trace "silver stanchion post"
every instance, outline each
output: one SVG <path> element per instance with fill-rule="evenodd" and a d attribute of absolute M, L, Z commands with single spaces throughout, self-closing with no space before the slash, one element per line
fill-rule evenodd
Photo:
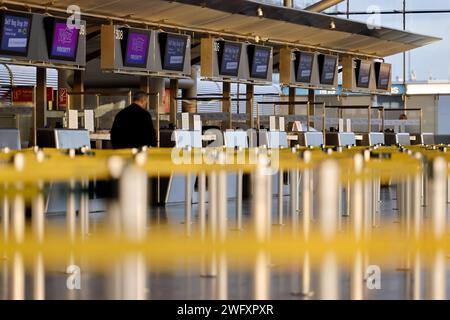
<path fill-rule="evenodd" d="M 322 164 L 319 170 L 319 222 L 320 234 L 326 242 L 334 239 L 337 233 L 338 227 L 338 215 L 340 214 L 338 205 L 339 201 L 339 172 L 338 165 L 332 160 L 325 160 Z M 334 252 L 330 251 L 324 254 L 320 270 L 320 298 L 327 300 L 335 300 L 339 298 L 339 291 L 338 287 L 339 279 L 339 273 L 336 256 Z"/>
<path fill-rule="evenodd" d="M 147 183 L 148 185 L 147 175 L 139 168 L 133 164 L 125 168 L 122 174 L 119 184 L 119 190 L 121 221 L 123 235 L 129 240 L 138 242 L 145 240 L 147 229 L 147 213 L 148 209 L 147 200 Z M 129 253 L 124 259 L 124 270 L 123 274 L 122 299 L 142 300 L 146 298 L 146 270 L 145 261 L 141 254 L 137 253 Z"/>
<path fill-rule="evenodd" d="M 430 199 L 431 203 L 429 216 L 431 217 L 430 226 L 434 239 L 439 240 L 445 236 L 447 226 L 446 215 L 446 197 L 447 171 L 448 169 L 446 161 L 442 158 L 436 158 L 432 164 L 432 178 L 430 182 L 429 187 L 431 197 Z M 435 300 L 446 300 L 446 259 L 444 250 L 440 249 L 434 253 L 434 255 L 429 273 L 430 277 L 430 285 L 429 298 Z"/>
<path fill-rule="evenodd" d="M 242 172 L 241 170 L 237 172 L 236 187 L 236 229 L 238 230 L 242 230 L 242 210 L 243 190 L 243 170 Z"/>

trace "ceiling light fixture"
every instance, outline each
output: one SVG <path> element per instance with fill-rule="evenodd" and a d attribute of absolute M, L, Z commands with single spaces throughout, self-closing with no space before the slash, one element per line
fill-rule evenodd
<path fill-rule="evenodd" d="M 336 25 L 334 20 L 333 19 L 330 23 L 330 29 L 332 30 L 336 29 Z"/>
<path fill-rule="evenodd" d="M 264 14 L 262 7 L 258 7 L 257 12 L 257 16 L 261 18 L 265 15 Z"/>

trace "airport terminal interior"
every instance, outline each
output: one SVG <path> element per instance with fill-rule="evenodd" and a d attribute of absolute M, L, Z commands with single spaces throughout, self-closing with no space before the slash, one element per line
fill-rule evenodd
<path fill-rule="evenodd" d="M 1 0 L 0 7 L 0 300 L 450 300 L 450 1 L 437 0 L 215 0 L 56 0 Z"/>

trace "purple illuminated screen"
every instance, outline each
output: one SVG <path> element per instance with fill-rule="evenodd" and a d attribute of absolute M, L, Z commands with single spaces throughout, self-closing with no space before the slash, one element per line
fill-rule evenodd
<path fill-rule="evenodd" d="M 128 37 L 126 53 L 125 61 L 125 65 L 135 66 L 140 67 L 146 67 L 149 44 L 149 33 L 141 33 L 130 31 Z"/>
<path fill-rule="evenodd" d="M 77 52 L 79 30 L 75 28 L 71 29 L 68 28 L 66 22 L 55 22 L 54 31 L 53 41 L 51 51 L 51 57 L 58 59 L 58 58 L 75 60 Z"/>

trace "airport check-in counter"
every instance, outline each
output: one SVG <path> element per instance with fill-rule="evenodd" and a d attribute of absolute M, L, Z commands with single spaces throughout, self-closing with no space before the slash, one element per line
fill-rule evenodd
<path fill-rule="evenodd" d="M 37 145 L 42 148 L 52 148 L 63 149 L 80 148 L 86 146 L 90 147 L 91 143 L 88 131 L 83 129 L 37 129 Z"/>
<path fill-rule="evenodd" d="M 283 131 L 265 131 L 261 130 L 260 133 L 260 146 L 266 145 L 269 148 L 287 148 L 288 146 L 288 142 L 287 133 Z"/>
<path fill-rule="evenodd" d="M 436 143 L 435 135 L 432 133 L 423 133 L 419 134 L 411 134 L 411 144 L 414 145 L 432 145 Z"/>
<path fill-rule="evenodd" d="M 88 130 L 66 129 L 37 129 L 37 143 L 39 147 L 55 148 L 60 149 L 75 149 L 87 146 L 90 147 L 90 139 Z M 53 183 L 49 188 L 46 200 L 46 213 L 54 213 L 65 212 L 67 205 L 67 195 L 68 191 L 65 184 Z M 93 194 L 89 194 L 89 212 L 93 212 L 104 211 L 106 207 L 105 199 L 98 198 Z M 76 210 L 80 209 L 79 203 L 80 197 L 76 201 Z"/>
<path fill-rule="evenodd" d="M 356 142 L 357 146 L 365 146 L 384 145 L 385 143 L 385 138 L 384 133 L 380 132 L 372 132 L 368 133 L 364 133 L 358 134 L 356 136 Z"/>
<path fill-rule="evenodd" d="M 174 204 L 184 202 L 186 201 L 186 177 L 183 175 L 178 175 L 172 174 L 169 179 L 161 178 L 160 193 L 164 198 L 163 200 L 165 204 Z M 170 140 L 173 147 L 180 148 L 202 148 L 202 133 L 199 131 L 171 130 L 170 133 Z M 160 144 L 165 147 L 169 144 L 167 140 L 169 131 L 164 134 L 165 141 Z M 191 190 L 194 190 L 196 179 L 192 176 L 190 183 Z M 161 139 L 163 136 L 161 133 Z"/>
<path fill-rule="evenodd" d="M 333 146 L 352 146 L 356 145 L 356 137 L 354 133 L 352 132 L 327 132 L 326 135 L 326 145 Z"/>
<path fill-rule="evenodd" d="M 322 132 L 318 132 L 311 131 L 307 132 L 293 132 L 289 133 L 289 136 L 296 136 L 297 138 L 298 139 L 292 140 L 291 146 L 299 145 L 305 147 L 319 147 L 323 145 L 324 141 Z"/>
<path fill-rule="evenodd" d="M 389 146 L 392 145 L 400 144 L 401 145 L 411 145 L 410 133 L 396 133 L 388 132 L 390 133 L 385 133 L 385 144 Z"/>
<path fill-rule="evenodd" d="M 19 129 L 0 129 L 0 148 L 8 148 L 14 150 L 20 150 L 21 148 L 20 133 Z"/>

